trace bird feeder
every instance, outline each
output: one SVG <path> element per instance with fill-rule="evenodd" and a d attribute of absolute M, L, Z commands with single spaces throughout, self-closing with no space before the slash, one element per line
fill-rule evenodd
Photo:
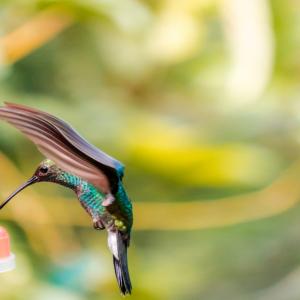
<path fill-rule="evenodd" d="M 14 254 L 10 252 L 10 240 L 9 235 L 5 228 L 1 227 L 0 228 L 0 273 L 10 271 L 14 269 L 15 267 L 15 256 Z"/>

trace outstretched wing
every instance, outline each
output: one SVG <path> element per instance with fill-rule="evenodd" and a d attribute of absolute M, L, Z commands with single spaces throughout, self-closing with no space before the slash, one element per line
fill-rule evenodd
<path fill-rule="evenodd" d="M 108 155 L 89 143 L 82 137 L 69 125 L 65 122 L 47 113 L 21 105 L 17 104 L 6 103 L 6 106 L 0 108 L 0 118 L 8 122 L 13 125 L 26 135 L 30 140 L 34 142 L 42 154 L 54 161 L 60 167 L 64 170 L 72 173 L 90 182 L 96 186 L 102 191 L 106 193 L 115 191 L 119 180 L 123 174 L 123 165 L 118 161 Z"/>

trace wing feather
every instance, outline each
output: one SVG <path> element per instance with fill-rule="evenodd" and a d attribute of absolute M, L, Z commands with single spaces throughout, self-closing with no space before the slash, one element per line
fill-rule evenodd
<path fill-rule="evenodd" d="M 96 156 L 96 150 L 90 150 L 94 147 L 87 142 L 68 125 L 64 125 L 64 122 L 48 114 L 40 112 L 35 113 L 35 110 L 26 107 L 13 104 L 10 104 L 4 107 L 0 107 L 0 118 L 15 126 L 33 142 L 34 142 L 42 154 L 51 159 L 64 170 L 72 173 L 92 183 L 106 193 L 113 191 L 119 178 L 115 160 L 104 153 L 104 156 Z M 85 143 L 91 146 L 85 148 Z M 81 149 L 89 149 L 84 151 Z M 54 122 L 55 119 L 59 121 Z M 93 151 L 92 155 L 89 154 Z"/>
<path fill-rule="evenodd" d="M 83 153 L 88 156 L 92 158 L 99 163 L 107 167 L 111 167 L 123 175 L 124 168 L 123 164 L 114 158 L 110 156 L 96 147 L 90 143 L 84 138 L 73 128 L 69 124 L 62 120 L 56 117 L 45 112 L 22 105 L 18 104 L 10 103 L 5 102 L 6 106 L 21 111 L 25 111 L 29 113 L 39 117 L 43 120 L 46 120 L 53 126 L 73 145 Z"/>

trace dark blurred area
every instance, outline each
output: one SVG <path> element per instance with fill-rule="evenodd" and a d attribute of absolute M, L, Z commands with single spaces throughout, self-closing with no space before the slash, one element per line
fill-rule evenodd
<path fill-rule="evenodd" d="M 299 80 L 300 68 L 299 51 L 300 5 L 297 1 L 237 0 L 215 1 L 211 0 L 161 1 L 107 0 L 35 1 L 1 1 L 0 9 L 0 100 L 28 105 L 51 113 L 67 121 L 92 143 L 125 164 L 125 185 L 134 205 L 135 219 L 129 258 L 134 290 L 131 299 L 282 300 L 300 300 L 300 205 L 300 163 L 298 159 L 300 144 L 300 95 Z M 17 259 L 17 267 L 13 272 L 0 274 L 0 300 L 47 300 L 120 299 L 104 232 L 94 231 L 91 222 L 73 194 L 61 187 L 50 184 L 39 184 L 23 192 L 0 213 L 0 224 L 8 229 L 12 238 L 12 249 Z M 0 122 L 0 191 L 1 201 L 32 174 L 43 157 L 31 142 L 10 125 Z"/>

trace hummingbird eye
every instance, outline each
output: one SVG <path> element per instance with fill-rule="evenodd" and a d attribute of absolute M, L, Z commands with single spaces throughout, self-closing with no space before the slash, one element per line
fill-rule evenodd
<path fill-rule="evenodd" d="M 44 166 L 43 165 L 40 169 L 40 171 L 42 174 L 46 174 L 48 171 L 48 167 Z"/>

